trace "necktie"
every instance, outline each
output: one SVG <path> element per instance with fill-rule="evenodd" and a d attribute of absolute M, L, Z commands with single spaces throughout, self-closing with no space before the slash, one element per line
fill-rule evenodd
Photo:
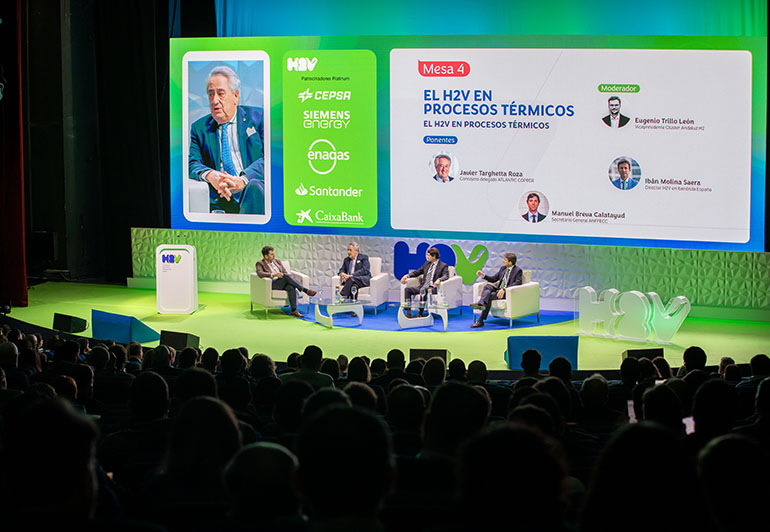
<path fill-rule="evenodd" d="M 534 214 L 530 214 L 530 221 L 531 223 L 535 223 L 535 216 Z"/>
<path fill-rule="evenodd" d="M 222 125 L 222 136 L 221 140 L 222 150 L 222 158 L 223 168 L 226 173 L 233 176 L 238 175 L 233 161 L 228 134 L 228 127 L 232 124 L 229 122 Z"/>
<path fill-rule="evenodd" d="M 433 278 L 433 274 L 435 270 L 435 263 L 432 263 L 425 277 L 424 286 L 429 287 L 432 283 Z"/>
<path fill-rule="evenodd" d="M 349 275 L 353 276 L 355 265 L 355 259 L 351 259 L 350 264 L 350 268 Z"/>
<path fill-rule="evenodd" d="M 507 286 L 507 282 L 510 272 L 510 268 L 507 268 L 503 278 L 501 282 L 500 289 L 504 288 Z"/>

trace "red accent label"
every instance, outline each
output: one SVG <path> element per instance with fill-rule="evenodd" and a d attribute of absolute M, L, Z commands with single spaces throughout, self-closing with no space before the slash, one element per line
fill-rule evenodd
<path fill-rule="evenodd" d="M 470 72 L 470 64 L 464 61 L 418 61 L 418 70 L 419 74 L 425 77 L 466 77 Z"/>

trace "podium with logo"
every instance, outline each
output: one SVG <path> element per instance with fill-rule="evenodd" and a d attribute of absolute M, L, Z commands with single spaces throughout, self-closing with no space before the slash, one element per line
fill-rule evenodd
<path fill-rule="evenodd" d="M 187 245 L 169 244 L 156 247 L 156 298 L 158 314 L 190 314 L 198 310 L 197 260 L 195 247 Z"/>

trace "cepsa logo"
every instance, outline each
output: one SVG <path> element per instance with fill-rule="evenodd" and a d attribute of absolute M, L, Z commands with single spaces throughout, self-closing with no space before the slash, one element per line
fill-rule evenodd
<path fill-rule="evenodd" d="M 470 72 L 470 64 L 464 61 L 418 61 L 418 70 L 419 74 L 425 77 L 466 77 Z"/>
<path fill-rule="evenodd" d="M 476 271 L 482 268 L 488 259 L 489 251 L 484 245 L 476 244 L 468 257 L 459 245 L 438 243 L 432 246 L 439 250 L 440 259 L 450 266 L 454 266 L 457 274 L 463 279 L 463 283 L 469 285 L 474 283 L 476 279 Z M 400 241 L 394 245 L 394 276 L 399 279 L 413 270 L 417 269 L 425 262 L 427 250 L 431 247 L 428 243 L 422 242 L 418 245 L 414 254 L 410 252 L 409 246 L 406 242 Z"/>

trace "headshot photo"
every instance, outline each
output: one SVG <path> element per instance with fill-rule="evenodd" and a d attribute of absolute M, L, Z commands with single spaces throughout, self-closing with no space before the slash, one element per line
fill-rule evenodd
<path fill-rule="evenodd" d="M 632 189 L 639 183 L 641 176 L 641 169 L 638 163 L 632 158 L 623 156 L 615 159 L 611 164 L 609 170 L 609 178 L 613 186 L 622 190 L 628 190 Z"/>
<path fill-rule="evenodd" d="M 220 215 L 265 215 L 267 191 L 269 191 L 269 168 L 265 159 L 269 149 L 266 140 L 265 87 L 265 65 L 263 61 L 212 60 L 208 61 L 190 61 L 186 62 L 187 84 L 187 119 L 189 138 L 188 146 L 186 191 L 190 213 L 210 213 L 220 220 Z M 228 221 L 240 221 L 248 218 L 228 217 Z"/>
<path fill-rule="evenodd" d="M 435 172 L 433 176 L 434 180 L 441 183 L 447 183 L 452 181 L 457 172 L 452 156 L 448 154 L 438 154 L 433 157 L 432 165 Z"/>
<path fill-rule="evenodd" d="M 609 114 L 601 119 L 609 128 L 622 128 L 629 122 L 629 118 L 621 113 L 621 101 L 619 97 L 615 96 L 611 96 L 608 100 L 608 106 Z"/>
<path fill-rule="evenodd" d="M 530 191 L 525 193 L 520 200 L 519 204 L 522 219 L 530 223 L 538 223 L 546 219 L 549 210 L 548 201 L 542 193 L 537 191 Z"/>

